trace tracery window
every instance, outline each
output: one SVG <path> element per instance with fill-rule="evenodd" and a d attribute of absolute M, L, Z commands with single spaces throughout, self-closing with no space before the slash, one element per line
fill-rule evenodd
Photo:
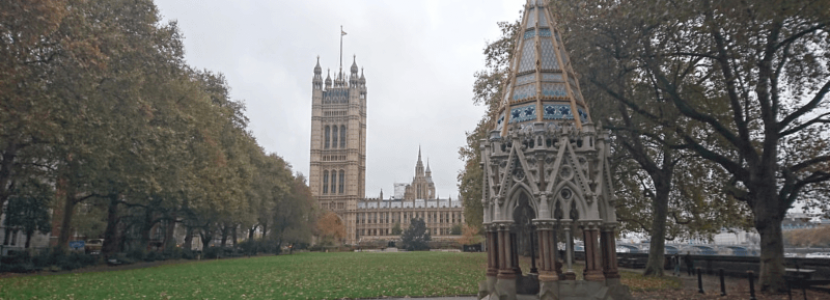
<path fill-rule="evenodd" d="M 327 126 L 325 126 L 325 149 L 328 149 L 330 146 L 330 128 L 327 124 Z"/>
<path fill-rule="evenodd" d="M 337 148 L 338 140 L 338 126 L 334 125 L 336 126 L 332 126 L 332 148 Z"/>
<path fill-rule="evenodd" d="M 334 170 L 332 170 L 331 173 L 331 194 L 336 194 L 336 185 L 337 181 L 336 180 L 337 176 L 337 172 Z"/>
<path fill-rule="evenodd" d="M 346 127 L 345 125 L 341 125 L 340 130 L 340 148 L 345 148 L 346 146 Z"/>
<path fill-rule="evenodd" d="M 339 177 L 339 194 L 343 194 L 344 192 L 344 176 L 345 178 L 344 170 L 340 170 Z"/>
<path fill-rule="evenodd" d="M 324 171 L 323 182 L 323 194 L 327 194 L 328 192 L 328 171 L 326 170 Z"/>

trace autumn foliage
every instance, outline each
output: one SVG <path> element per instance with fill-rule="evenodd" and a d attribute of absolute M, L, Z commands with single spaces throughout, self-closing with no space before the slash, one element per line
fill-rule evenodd
<path fill-rule="evenodd" d="M 821 226 L 821 227 L 806 229 L 799 229 L 790 231 L 785 233 L 784 237 L 788 244 L 800 247 L 830 247 L 830 226 Z"/>
<path fill-rule="evenodd" d="M 341 242 L 345 237 L 345 227 L 341 219 L 333 212 L 328 212 L 319 218 L 317 224 L 317 228 L 323 244 L 337 244 Z"/>

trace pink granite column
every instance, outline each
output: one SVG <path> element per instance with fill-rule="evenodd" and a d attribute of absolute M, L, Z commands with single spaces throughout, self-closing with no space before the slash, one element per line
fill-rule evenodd
<path fill-rule="evenodd" d="M 605 279 L 603 272 L 600 266 L 601 260 L 600 252 L 598 250 L 597 243 L 599 235 L 599 230 L 596 224 L 590 223 L 586 223 L 583 229 L 585 257 L 586 265 L 583 274 L 583 279 L 591 281 L 601 281 Z"/>

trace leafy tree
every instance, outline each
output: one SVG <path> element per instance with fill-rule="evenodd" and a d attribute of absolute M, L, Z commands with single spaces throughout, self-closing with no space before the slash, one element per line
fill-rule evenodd
<path fill-rule="evenodd" d="M 485 238 L 478 234 L 479 232 L 478 228 L 464 224 L 462 231 L 462 237 L 458 239 L 460 244 L 467 245 L 474 245 L 483 242 L 484 239 Z"/>
<path fill-rule="evenodd" d="M 341 243 L 345 237 L 345 226 L 339 216 L 333 212 L 327 212 L 317 220 L 317 229 L 322 240 L 322 244 L 331 245 Z"/>
<path fill-rule="evenodd" d="M 761 237 L 761 290 L 768 292 L 786 291 L 781 223 L 786 213 L 797 200 L 803 200 L 808 207 L 827 207 L 827 182 L 830 178 L 830 148 L 826 147 L 830 112 L 825 96 L 830 90 L 830 73 L 827 68 L 830 42 L 827 38 L 830 24 L 830 3 L 819 1 L 693 1 L 669 2 L 655 1 L 602 1 L 596 5 L 581 6 L 562 4 L 560 11 L 569 18 L 565 22 L 572 31 L 571 36 L 584 41 L 583 55 L 592 58 L 583 75 L 631 112 L 658 125 L 641 133 L 670 148 L 686 150 L 718 166 L 731 178 L 721 184 L 728 195 L 746 204 L 752 212 L 754 225 Z M 602 75 L 625 73 L 654 94 L 646 104 L 634 99 L 637 94 L 619 93 L 612 79 Z M 659 115 L 649 108 L 652 104 L 672 108 L 676 113 L 669 115 Z M 674 139 L 666 139 L 662 132 L 670 132 Z"/>
<path fill-rule="evenodd" d="M 830 226 L 821 226 L 816 228 L 800 229 L 792 230 L 784 233 L 785 240 L 790 245 L 800 247 L 830 247 Z"/>
<path fill-rule="evenodd" d="M 415 218 L 411 220 L 409 228 L 403 232 L 401 239 L 402 241 L 403 247 L 410 251 L 425 250 L 429 248 L 427 244 L 431 239 L 430 235 L 427 230 L 425 223 L 422 219 L 415 219 Z"/>
<path fill-rule="evenodd" d="M 6 227 L 21 228 L 26 235 L 25 248 L 29 248 L 32 235 L 37 231 L 48 234 L 51 230 L 51 220 L 49 210 L 49 204 L 54 196 L 54 192 L 50 186 L 36 180 L 32 179 L 17 186 L 13 196 L 9 199 L 8 205 L 3 213 L 5 214 L 4 224 Z"/>
<path fill-rule="evenodd" d="M 478 105 L 483 105 L 487 107 L 488 111 L 472 132 L 467 132 L 467 144 L 459 149 L 459 156 L 465 163 L 465 167 L 457 177 L 460 196 L 463 203 L 465 221 L 469 226 L 481 227 L 483 222 L 483 207 L 481 202 L 483 187 L 483 170 L 480 166 L 481 162 L 479 141 L 487 136 L 489 132 L 494 126 L 495 115 L 499 104 L 502 86 L 508 75 L 508 63 L 513 49 L 514 37 L 519 27 L 519 23 L 500 22 L 498 24 L 502 32 L 502 37 L 488 45 L 484 50 L 486 58 L 486 70 L 474 73 L 476 79 L 473 88 L 474 95 L 473 102 Z"/>
<path fill-rule="evenodd" d="M 451 235 L 461 235 L 462 233 L 462 225 L 460 224 L 456 224 L 451 227 Z"/>
<path fill-rule="evenodd" d="M 316 209 L 311 192 L 305 181 L 304 175 L 298 173 L 291 182 L 290 187 L 290 192 L 279 200 L 279 201 L 273 209 L 273 217 L 272 235 L 276 242 L 277 248 L 281 247 L 285 243 L 308 243 L 312 234 L 311 230 L 314 226 L 316 219 L 314 214 Z"/>
<path fill-rule="evenodd" d="M 391 234 L 394 235 L 401 235 L 403 231 L 401 227 L 401 226 L 400 222 L 396 222 L 391 230 Z"/>

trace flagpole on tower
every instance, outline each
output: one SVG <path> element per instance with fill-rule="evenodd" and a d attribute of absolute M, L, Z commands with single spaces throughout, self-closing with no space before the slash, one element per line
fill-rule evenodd
<path fill-rule="evenodd" d="M 337 75 L 340 76 L 342 75 L 342 62 L 343 44 L 343 35 L 344 37 L 347 33 L 343 30 L 343 26 L 341 24 L 341 28 L 340 47 L 340 73 Z"/>

